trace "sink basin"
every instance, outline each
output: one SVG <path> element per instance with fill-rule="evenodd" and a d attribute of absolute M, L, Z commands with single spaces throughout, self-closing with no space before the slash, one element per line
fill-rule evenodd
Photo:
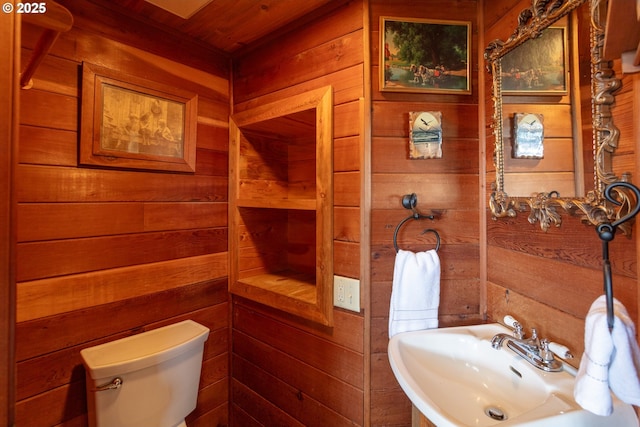
<path fill-rule="evenodd" d="M 512 333 L 509 329 L 499 324 L 478 325 L 437 329 L 397 334 L 389 342 L 388 354 L 392 369 L 400 385 L 415 407 L 438 427 L 467 426 L 542 426 L 546 427 L 587 426 L 638 426 L 638 420 L 632 407 L 614 398 L 614 411 L 610 417 L 601 417 L 582 409 L 573 399 L 573 390 L 576 370 L 567 364 L 562 372 L 545 372 L 536 368 L 504 346 L 497 350 L 491 347 L 490 340 L 496 333 Z"/>

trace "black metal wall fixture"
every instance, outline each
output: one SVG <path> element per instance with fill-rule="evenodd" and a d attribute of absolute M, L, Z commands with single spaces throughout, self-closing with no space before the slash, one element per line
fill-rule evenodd
<path fill-rule="evenodd" d="M 609 330 L 612 331 L 614 324 L 613 289 L 611 269 L 611 263 L 609 257 L 609 242 L 613 240 L 615 236 L 617 227 L 626 222 L 631 220 L 637 215 L 640 210 L 640 190 L 630 182 L 619 181 L 611 184 L 606 187 L 604 193 L 605 198 L 610 202 L 619 206 L 623 204 L 613 196 L 613 189 L 617 187 L 623 187 L 631 191 L 635 196 L 635 207 L 629 209 L 627 214 L 612 223 L 603 223 L 597 226 L 596 230 L 601 241 L 602 240 L 603 263 L 604 283 L 604 290 L 606 298 L 607 312 L 607 321 Z"/>

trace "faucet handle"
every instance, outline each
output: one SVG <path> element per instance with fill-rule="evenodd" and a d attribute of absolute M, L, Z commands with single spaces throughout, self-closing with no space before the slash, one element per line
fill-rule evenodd
<path fill-rule="evenodd" d="M 516 339 L 523 339 L 525 334 L 522 325 L 516 321 L 513 325 L 514 328 L 513 335 Z"/>
<path fill-rule="evenodd" d="M 550 344 L 548 340 L 547 339 L 543 339 L 541 340 L 540 341 L 540 356 L 543 360 L 548 362 L 554 360 L 554 352 L 550 350 Z"/>
<path fill-rule="evenodd" d="M 567 359 L 573 359 L 573 356 L 574 357 L 570 351 L 566 346 L 553 342 L 549 342 L 549 349 L 555 354 L 559 357 L 566 360 Z"/>
<path fill-rule="evenodd" d="M 516 319 L 509 315 L 506 315 L 503 320 L 505 324 L 509 327 L 513 328 L 513 336 L 518 339 L 523 339 L 524 335 L 523 327 L 522 326 Z"/>
<path fill-rule="evenodd" d="M 515 328 L 515 324 L 519 323 L 515 318 L 510 315 L 506 315 L 503 319 L 504 322 L 506 326 L 513 328 Z"/>

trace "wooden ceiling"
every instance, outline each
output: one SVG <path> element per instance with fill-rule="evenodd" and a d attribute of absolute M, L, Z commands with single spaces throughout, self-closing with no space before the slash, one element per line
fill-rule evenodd
<path fill-rule="evenodd" d="M 213 0 L 190 18 L 184 19 L 143 0 L 90 0 L 93 2 L 113 10 L 136 18 L 174 33 L 181 33 L 199 42 L 228 53 L 233 53 L 268 36 L 282 31 L 292 25 L 302 25 L 317 14 L 323 14 L 346 2 L 343 0 Z M 172 0 L 178 2 L 183 0 Z"/>

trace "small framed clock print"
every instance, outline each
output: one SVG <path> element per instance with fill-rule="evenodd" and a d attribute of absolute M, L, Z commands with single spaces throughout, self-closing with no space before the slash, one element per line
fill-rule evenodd
<path fill-rule="evenodd" d="M 433 111 L 429 112 L 409 112 L 410 139 L 410 146 L 409 155 L 410 159 L 423 159 L 442 158 L 442 113 L 438 111 Z"/>
<path fill-rule="evenodd" d="M 544 127 L 542 114 L 528 113 L 514 113 L 514 140 L 512 153 L 512 157 L 518 159 L 542 159 L 544 156 Z"/>

